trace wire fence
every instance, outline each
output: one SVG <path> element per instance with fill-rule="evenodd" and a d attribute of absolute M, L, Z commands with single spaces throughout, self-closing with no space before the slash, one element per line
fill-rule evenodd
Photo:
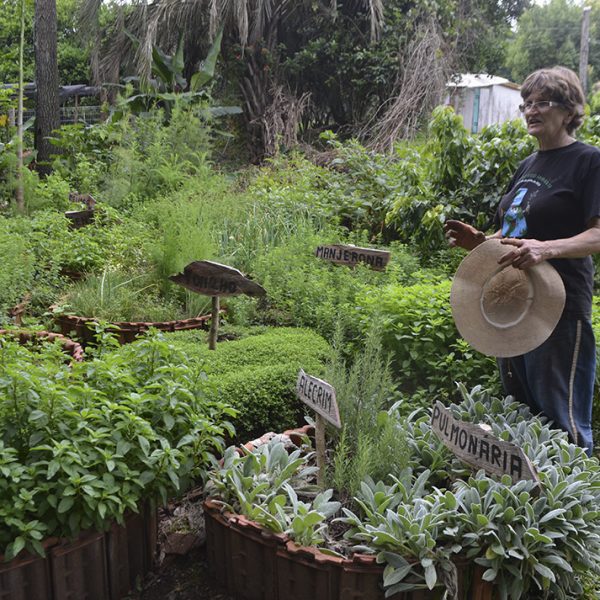
<path fill-rule="evenodd" d="M 105 114 L 102 113 L 101 106 L 80 106 L 76 107 L 60 107 L 60 125 L 68 124 L 81 123 L 87 125 L 97 123 L 105 119 Z M 23 118 L 24 122 L 35 116 L 35 110 L 28 110 L 24 111 Z"/>

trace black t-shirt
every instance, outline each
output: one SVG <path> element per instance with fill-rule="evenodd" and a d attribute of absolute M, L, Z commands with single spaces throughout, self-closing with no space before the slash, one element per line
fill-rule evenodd
<path fill-rule="evenodd" d="M 565 147 L 534 153 L 524 160 L 519 166 L 499 204 L 495 219 L 496 229 L 502 228 L 502 237 L 530 238 L 542 241 L 572 237 L 587 230 L 590 219 L 600 216 L 600 149 L 577 141 Z M 549 261 L 558 271 L 564 282 L 566 291 L 566 310 L 587 315 L 591 313 L 593 278 L 593 260 L 589 257 L 575 259 L 565 258 L 553 259 Z"/>

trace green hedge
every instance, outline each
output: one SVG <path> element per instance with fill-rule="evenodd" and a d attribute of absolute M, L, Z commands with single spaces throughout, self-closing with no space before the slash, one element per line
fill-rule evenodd
<path fill-rule="evenodd" d="M 325 361 L 330 351 L 329 344 L 321 337 L 307 329 L 283 328 L 258 328 L 259 333 L 235 340 L 219 342 L 215 351 L 208 350 L 204 334 L 174 334 L 172 338 L 177 347 L 191 360 L 195 359 L 201 361 L 208 375 L 209 382 L 213 382 L 219 399 L 228 403 L 239 412 L 234 422 L 238 440 L 243 442 L 259 436 L 268 431 L 280 432 L 288 428 L 301 424 L 304 407 L 295 396 L 295 384 L 300 367 L 312 375 L 319 376 L 323 374 Z"/>

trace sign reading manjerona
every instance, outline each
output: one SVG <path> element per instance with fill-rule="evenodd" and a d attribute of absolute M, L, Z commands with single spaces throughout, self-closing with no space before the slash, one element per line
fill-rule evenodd
<path fill-rule="evenodd" d="M 315 252 L 315 257 L 335 263 L 349 265 L 353 266 L 359 263 L 363 263 L 375 270 L 384 270 L 388 263 L 390 258 L 390 252 L 386 251 L 366 248 L 362 248 L 350 245 L 345 245 L 336 244 L 328 245 L 318 246 Z"/>

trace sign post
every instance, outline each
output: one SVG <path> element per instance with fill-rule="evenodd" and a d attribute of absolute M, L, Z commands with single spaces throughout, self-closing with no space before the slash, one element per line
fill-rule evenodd
<path fill-rule="evenodd" d="M 261 286 L 245 276 L 237 269 L 211 261 L 194 261 L 185 267 L 183 272 L 169 277 L 170 280 L 194 292 L 212 297 L 211 308 L 211 324 L 209 334 L 209 349 L 216 349 L 219 322 L 220 296 L 233 296 L 243 294 L 251 296 L 262 296 L 266 294 L 266 290 Z"/>
<path fill-rule="evenodd" d="M 342 428 L 336 398 L 335 390 L 331 385 L 324 381 L 306 374 L 301 368 L 297 377 L 296 391 L 298 398 L 316 412 L 315 427 L 315 438 L 317 465 L 318 469 L 317 482 L 319 486 L 323 487 L 325 482 L 326 450 L 325 425 L 326 421 L 338 428 Z"/>
<path fill-rule="evenodd" d="M 523 480 L 531 480 L 539 482 L 539 478 L 532 464 L 521 448 L 514 444 L 500 439 L 494 436 L 486 425 L 469 423 L 455 419 L 451 412 L 438 400 L 433 409 L 431 424 L 433 430 L 441 441 L 462 461 L 477 469 L 483 469 L 488 475 L 510 475 L 514 483 Z"/>
<path fill-rule="evenodd" d="M 220 306 L 220 299 L 218 295 L 211 297 L 211 321 L 209 335 L 209 349 L 214 350 L 216 349 L 217 340 L 218 332 L 219 318 Z"/>

